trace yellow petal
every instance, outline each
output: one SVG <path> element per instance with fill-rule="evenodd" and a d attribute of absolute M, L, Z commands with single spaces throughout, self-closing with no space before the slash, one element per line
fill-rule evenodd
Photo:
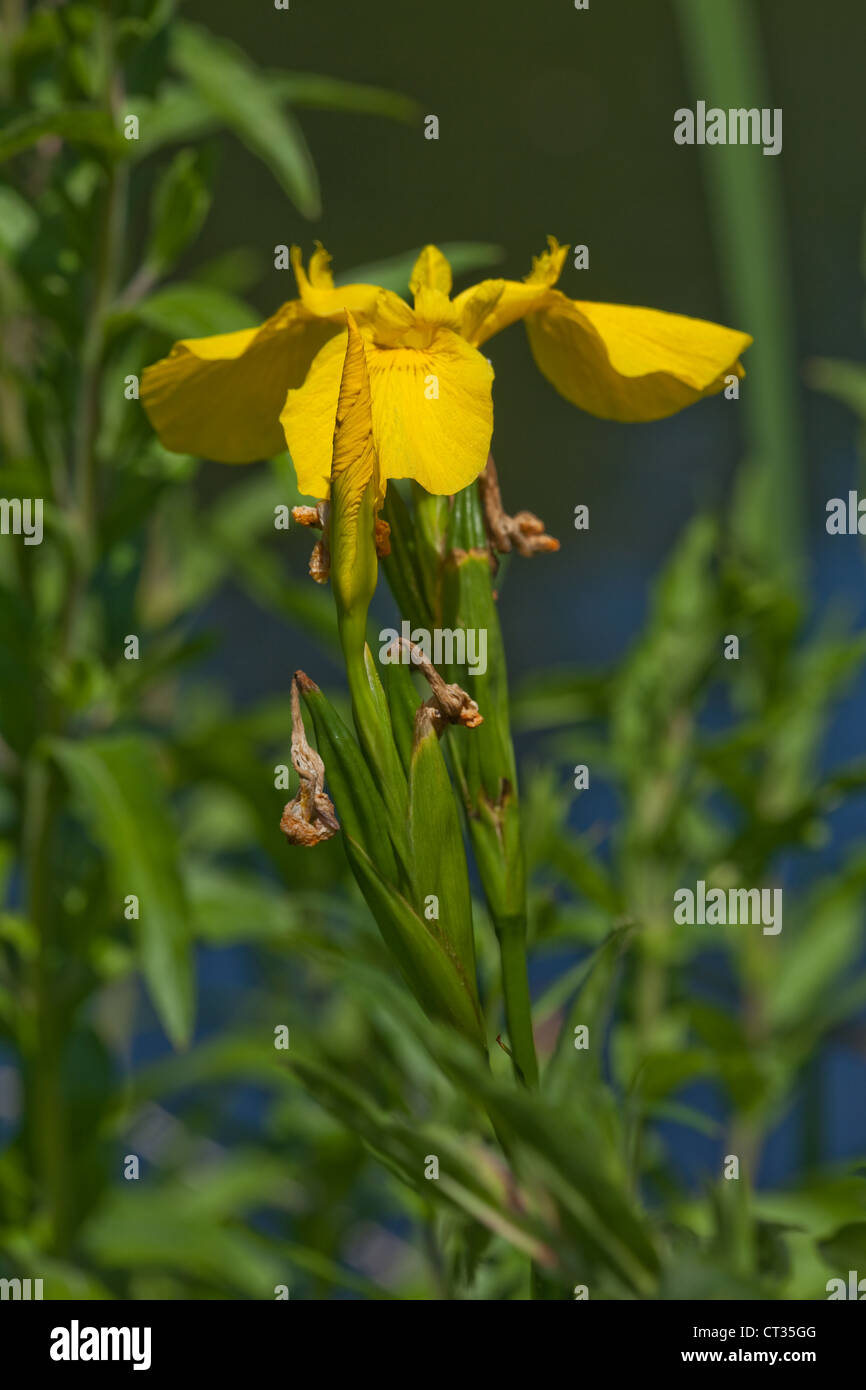
<path fill-rule="evenodd" d="M 301 384 L 316 353 L 337 330 L 329 323 L 313 319 L 296 300 L 286 304 L 259 328 L 177 342 L 168 356 L 143 371 L 140 397 L 151 422 L 165 448 L 228 463 L 243 463 L 273 456 L 286 446 L 278 418 L 288 390 Z"/>
<path fill-rule="evenodd" d="M 458 295 L 453 302 L 458 314 L 458 330 L 472 345 L 479 346 L 496 333 L 540 308 L 547 299 L 547 292 L 558 280 L 569 248 L 566 244 L 561 247 L 554 237 L 548 237 L 548 250 L 533 259 L 533 268 L 523 283 L 501 279 L 485 280 Z"/>
<path fill-rule="evenodd" d="M 412 477 L 433 494 L 450 494 L 470 484 L 485 465 L 492 434 L 492 368 L 485 358 L 449 329 L 433 330 L 428 348 L 378 346 L 371 329 L 363 331 L 371 390 L 374 433 L 382 479 Z M 347 340 L 343 334 L 322 348 L 301 387 L 289 392 L 281 419 L 302 493 L 319 498 L 328 497 L 332 441 L 340 381 Z"/>
<path fill-rule="evenodd" d="M 548 250 L 533 258 L 532 270 L 526 278 L 526 283 L 552 287 L 558 282 L 569 249 L 569 245 L 560 245 L 554 236 L 548 236 Z"/>
<path fill-rule="evenodd" d="M 452 304 L 458 313 L 459 333 L 477 348 L 495 334 L 539 308 L 545 301 L 550 292 L 545 286 L 500 279 L 483 281 L 456 296 Z"/>
<path fill-rule="evenodd" d="M 749 335 L 702 320 L 645 308 L 571 301 L 556 290 L 549 290 L 542 308 L 527 318 L 528 338 L 539 369 L 566 399 L 595 416 L 623 421 L 647 421 L 667 417 L 702 397 L 722 391 L 726 375 L 745 375 L 738 359 L 752 341 Z"/>
<path fill-rule="evenodd" d="M 317 289 L 334 289 L 333 276 L 330 269 L 330 265 L 332 258 L 318 240 L 315 244 L 315 249 L 310 259 L 309 272 L 309 283 Z"/>
<path fill-rule="evenodd" d="M 451 268 L 447 258 L 434 245 L 426 245 L 416 260 L 408 286 L 416 298 L 422 288 L 434 289 L 450 296 L 453 281 Z"/>
<path fill-rule="evenodd" d="M 450 329 L 438 329 L 429 348 L 374 349 L 370 355 L 370 367 L 374 425 L 382 471 L 386 478 L 412 477 L 429 492 L 447 496 L 472 483 L 486 464 L 493 430 L 492 384 L 494 372 L 486 358 Z"/>
<path fill-rule="evenodd" d="M 335 287 L 328 266 L 331 259 L 319 244 L 311 259 L 309 276 L 305 271 L 300 248 L 293 245 L 290 255 L 301 301 L 309 314 L 322 319 L 328 319 L 342 329 L 345 325 L 347 311 L 351 312 L 360 324 L 366 323 L 378 312 L 394 311 L 393 301 L 411 313 L 407 304 L 396 295 L 376 285 L 354 284 Z"/>

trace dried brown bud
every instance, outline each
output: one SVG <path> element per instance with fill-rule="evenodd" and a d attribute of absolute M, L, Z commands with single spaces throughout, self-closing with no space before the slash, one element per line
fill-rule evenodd
<path fill-rule="evenodd" d="M 386 521 L 377 517 L 375 521 L 375 541 L 376 553 L 378 558 L 384 558 L 390 555 L 391 551 L 390 540 L 390 526 Z"/>
<path fill-rule="evenodd" d="M 324 537 L 317 541 L 310 556 L 309 567 L 309 575 L 319 584 L 327 583 L 330 571 L 330 555 Z"/>
<path fill-rule="evenodd" d="M 309 573 L 316 583 L 325 584 L 328 580 L 330 569 L 330 553 L 327 538 L 328 534 L 329 502 L 320 500 L 315 507 L 304 505 L 295 506 L 292 510 L 292 517 L 300 525 L 324 531 L 322 537 L 315 545 L 309 563 Z"/>
<path fill-rule="evenodd" d="M 402 646 L 408 649 L 413 663 L 419 668 L 431 687 L 432 695 L 422 708 L 426 708 L 439 715 L 439 720 L 433 719 L 438 733 L 442 732 L 445 722 L 461 724 L 468 728 L 475 728 L 484 721 L 477 704 L 459 685 L 446 682 L 424 655 L 420 647 L 403 637 L 397 637 L 391 648 Z M 418 727 L 416 719 L 416 734 Z"/>
<path fill-rule="evenodd" d="M 334 836 L 340 828 L 332 802 L 324 791 L 325 766 L 318 753 L 308 745 L 301 715 L 299 689 L 315 689 L 314 683 L 302 672 L 297 672 L 292 682 L 291 700 L 292 724 L 291 759 L 300 780 L 298 791 L 294 799 L 285 806 L 279 827 L 291 843 L 311 847 Z"/>
<path fill-rule="evenodd" d="M 487 533 L 492 550 L 507 554 L 515 549 L 521 556 L 530 556 L 535 553 L 557 551 L 560 547 L 559 541 L 544 532 L 544 523 L 533 513 L 523 510 L 510 517 L 504 510 L 493 456 L 490 454 L 485 468 L 479 476 L 479 486 Z"/>

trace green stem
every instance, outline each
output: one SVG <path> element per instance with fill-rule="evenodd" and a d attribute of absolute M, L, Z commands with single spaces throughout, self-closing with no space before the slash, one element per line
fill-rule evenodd
<path fill-rule="evenodd" d="M 359 652 L 356 645 L 344 640 L 343 647 L 355 726 L 364 755 L 381 793 L 385 805 L 390 833 L 396 854 L 405 873 L 409 875 L 410 865 L 407 822 L 408 812 L 408 795 L 406 778 L 395 742 L 387 700 L 368 646 Z M 346 626 L 341 625 L 341 638 Z"/>
<path fill-rule="evenodd" d="M 800 574 L 804 532 L 803 453 L 798 416 L 792 299 L 780 168 L 781 161 L 730 145 L 705 149 L 704 168 L 717 251 L 736 322 L 756 339 L 747 355 L 743 399 L 748 459 L 739 476 L 731 517 L 735 539 L 766 567 L 796 583 Z M 685 66 L 694 93 L 725 109 L 769 106 L 757 7 L 744 0 L 730 0 L 724 5 L 675 0 L 674 10 L 682 36 Z"/>
<path fill-rule="evenodd" d="M 36 1025 L 32 1059 L 32 1105 L 31 1138 L 50 1222 L 50 1245 L 55 1254 L 65 1252 L 71 1231 L 71 1195 L 67 1178 L 70 1157 L 67 1139 L 67 1118 L 62 1089 L 63 1014 L 58 998 L 61 975 L 56 924 L 57 914 L 51 891 L 52 877 L 52 847 L 59 790 L 51 767 L 34 757 L 27 768 L 24 807 L 23 853 L 29 915 L 38 933 L 38 948 L 33 970 Z"/>
<path fill-rule="evenodd" d="M 55 769 L 43 758 L 38 743 L 29 757 L 25 773 L 22 822 L 22 857 L 29 915 L 39 939 L 32 980 L 35 1012 L 29 1133 L 49 1221 L 51 1249 L 58 1254 L 67 1253 L 74 1233 L 75 1195 L 70 1179 L 73 1168 L 62 1071 L 67 1012 L 64 996 L 65 971 L 61 930 L 62 912 L 54 879 L 54 847 L 64 785 Z M 96 446 L 105 348 L 105 325 L 115 290 L 125 215 L 127 171 L 112 165 L 108 171 L 92 297 L 83 338 L 74 448 L 72 493 L 78 534 L 68 552 L 65 596 L 56 620 L 55 641 L 61 665 L 70 659 L 74 646 L 78 619 L 87 591 L 94 558 L 98 502 L 98 458 Z M 45 698 L 40 722 L 43 735 L 62 733 L 68 716 L 61 700 L 52 693 Z M 119 76 L 111 75 L 106 102 L 115 117 L 121 100 Z M 111 54 L 111 20 L 107 14 L 102 19 L 109 58 Z"/>
<path fill-rule="evenodd" d="M 123 232 L 126 195 L 126 170 L 112 166 L 108 173 L 108 183 L 105 196 L 99 256 L 88 324 L 82 350 L 82 363 L 76 436 L 75 476 L 80 539 L 87 544 L 92 538 L 98 505 L 98 463 L 96 450 L 105 337 L 105 326 L 116 284 L 117 260 Z"/>

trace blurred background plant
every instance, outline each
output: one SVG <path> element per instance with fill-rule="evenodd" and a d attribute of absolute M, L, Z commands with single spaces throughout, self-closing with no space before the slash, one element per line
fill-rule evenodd
<path fill-rule="evenodd" d="M 841 537 L 813 553 L 807 524 L 854 470 L 850 422 L 797 390 L 796 361 L 804 352 L 851 357 L 861 342 L 840 305 L 854 296 L 853 199 L 845 140 L 808 147 L 786 123 L 786 160 L 825 189 L 784 221 L 781 169 L 755 151 L 716 151 L 702 202 L 696 151 L 674 151 L 669 125 L 690 86 L 724 105 L 763 104 L 762 28 L 773 80 L 768 105 L 786 105 L 778 49 L 811 13 L 802 0 L 725 8 L 672 5 L 664 25 L 636 3 L 627 16 L 564 13 L 527 38 L 522 5 L 447 9 L 419 54 L 416 17 L 383 0 L 381 27 L 330 3 L 259 19 L 219 4 L 18 5 L 4 4 L 0 77 L 0 496 L 45 499 L 44 543 L 0 537 L 0 870 L 0 1276 L 44 1277 L 46 1297 L 250 1297 L 490 1298 L 527 1297 L 529 1256 L 557 1298 L 586 1283 L 592 1297 L 823 1297 L 827 1279 L 866 1266 L 863 899 L 862 566 Z M 310 854 L 286 850 L 276 769 L 289 762 L 289 681 L 296 666 L 339 684 L 332 599 L 306 579 L 307 540 L 274 529 L 275 509 L 300 501 L 287 455 L 239 472 L 163 452 L 134 400 L 134 378 L 176 338 L 247 327 L 293 290 L 274 268 L 274 246 L 308 239 L 323 206 L 341 275 L 404 290 L 418 245 L 438 237 L 457 273 L 502 263 L 515 275 L 547 231 L 590 244 L 593 269 L 563 288 L 577 296 L 650 302 L 739 324 L 757 337 L 739 407 L 717 399 L 675 421 L 627 432 L 576 415 L 520 364 L 520 346 L 497 346 L 497 454 L 507 506 L 532 506 L 566 542 L 575 502 L 590 504 L 591 530 L 497 584 L 514 685 L 530 890 L 531 971 L 542 1089 L 516 1093 L 498 1047 L 489 1070 L 420 1014 L 395 974 L 334 839 Z M 782 884 L 785 928 L 777 938 L 749 928 L 672 928 L 672 892 L 701 878 L 719 885 Z M 809 96 L 789 60 L 790 106 L 825 130 L 856 43 L 802 46 Z M 476 902 L 478 977 L 491 1016 L 500 992 L 495 932 Z M 811 480 L 798 451 L 797 410 L 831 463 Z M 495 24 L 503 62 L 479 92 L 476 56 Z M 786 240 L 812 276 L 793 305 L 780 246 Z M 825 204 L 847 232 L 828 248 L 815 220 Z M 715 288 L 704 218 L 716 231 L 725 294 Z M 422 138 L 427 108 L 451 120 L 437 143 Z M 647 212 L 637 245 L 621 208 L 636 203 Z M 813 380 L 845 396 L 839 364 Z M 573 764 L 589 765 L 590 788 L 574 792 Z M 722 659 L 728 633 L 740 636 L 740 661 Z M 741 1157 L 740 1181 L 721 1177 L 729 1153 Z M 591 1048 L 573 1048 L 576 1025 L 589 1025 Z M 423 1177 L 429 1154 L 439 1156 L 439 1181 Z M 485 1116 L 508 1143 L 509 1172 Z M 448 110 L 436 74 L 450 70 Z"/>

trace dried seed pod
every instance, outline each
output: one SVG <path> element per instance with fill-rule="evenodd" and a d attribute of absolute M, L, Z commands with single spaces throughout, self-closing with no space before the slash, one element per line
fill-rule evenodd
<path fill-rule="evenodd" d="M 279 827 L 291 843 L 311 847 L 337 834 L 339 826 L 334 807 L 324 790 L 325 767 L 320 755 L 308 744 L 301 715 L 297 675 L 293 680 L 291 697 L 292 723 L 291 758 L 300 779 L 298 791 L 292 801 L 285 806 Z"/>

